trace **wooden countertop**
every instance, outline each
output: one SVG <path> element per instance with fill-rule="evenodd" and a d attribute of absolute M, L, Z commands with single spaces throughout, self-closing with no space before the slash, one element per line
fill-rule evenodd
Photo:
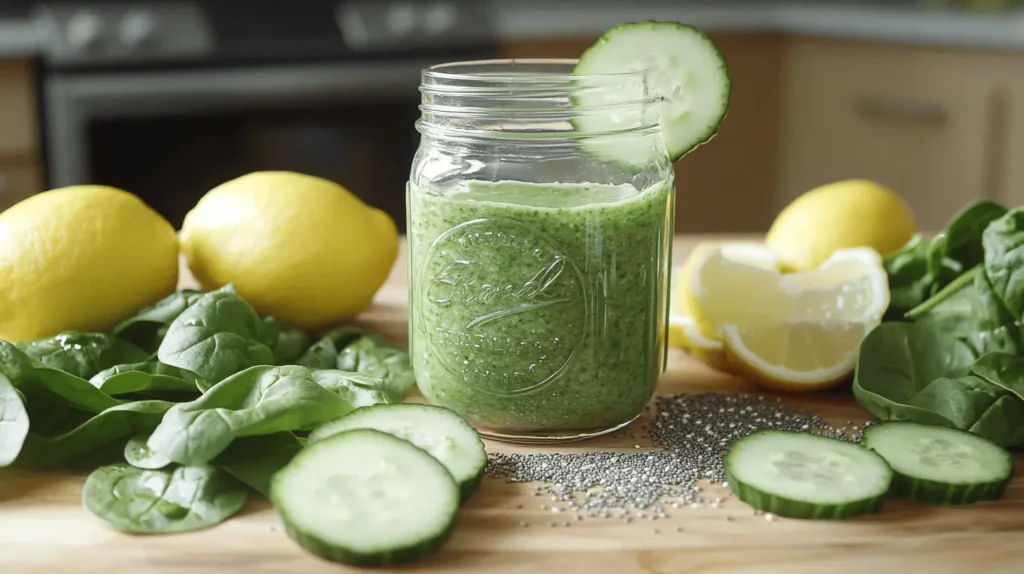
<path fill-rule="evenodd" d="M 720 509 L 685 509 L 659 524 L 662 533 L 656 536 L 650 524 L 589 520 L 567 528 L 520 528 L 520 521 L 540 522 L 546 516 L 527 486 L 489 478 L 464 508 L 450 542 L 437 556 L 398 571 L 531 574 L 543 572 L 605 574 L 712 572 L 718 574 L 881 572 L 930 573 L 1024 572 L 1024 480 L 1014 481 L 1002 502 L 959 508 L 943 508 L 893 501 L 878 515 L 837 522 L 785 520 L 767 521 L 733 498 Z M 357 571 L 316 559 L 303 551 L 282 532 L 272 508 L 262 500 L 253 502 L 238 516 L 213 529 L 186 534 L 145 537 L 120 534 L 90 516 L 80 506 L 80 489 L 86 473 L 6 471 L 0 474 L 0 572 L 119 573 L 288 573 L 319 574 Z M 747 381 L 711 370 L 674 349 L 658 391 L 663 394 L 717 390 L 753 391 Z M 400 260 L 372 307 L 359 320 L 399 343 L 406 340 L 405 260 Z M 785 403 L 814 409 L 830 422 L 865 421 L 865 414 L 846 392 L 807 396 L 786 396 Z M 563 446 L 562 450 L 633 448 L 634 439 L 603 438 Z M 675 259 L 683 262 L 696 238 L 677 238 Z M 488 443 L 491 451 L 529 451 L 537 448 Z"/>

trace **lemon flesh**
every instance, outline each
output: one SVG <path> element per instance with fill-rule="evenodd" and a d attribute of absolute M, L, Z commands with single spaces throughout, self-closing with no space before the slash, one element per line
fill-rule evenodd
<path fill-rule="evenodd" d="M 195 277 L 205 289 L 215 289 L 232 282 L 240 295 L 261 313 L 310 330 L 329 326 L 352 318 L 368 306 L 390 272 L 398 253 L 398 233 L 393 220 L 385 213 L 367 205 L 343 187 L 325 179 L 292 172 L 255 172 L 227 182 L 208 192 L 185 218 L 181 234 L 182 250 Z"/>
<path fill-rule="evenodd" d="M 778 253 L 785 271 L 814 270 L 839 249 L 859 247 L 871 247 L 884 256 L 896 251 L 905 244 L 917 230 L 912 211 L 904 200 L 887 188 L 869 180 L 845 180 L 821 186 L 805 193 L 796 199 L 777 216 L 766 237 L 766 244 Z"/>
<path fill-rule="evenodd" d="M 16 342 L 51 336 L 65 330 L 105 330 L 174 290 L 178 280 L 178 243 L 173 226 L 134 195 L 115 188 L 89 185 L 61 188 L 35 195 L 0 213 L 0 339 Z"/>

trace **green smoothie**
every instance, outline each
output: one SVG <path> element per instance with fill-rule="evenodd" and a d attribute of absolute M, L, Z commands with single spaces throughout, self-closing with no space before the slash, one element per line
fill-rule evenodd
<path fill-rule="evenodd" d="M 511 435 L 548 434 L 606 429 L 629 421 L 639 414 L 652 396 L 663 359 L 672 223 L 672 184 L 669 180 L 640 191 L 632 186 L 470 181 L 439 189 L 410 189 L 410 350 L 419 387 L 429 401 L 455 410 L 484 432 Z"/>

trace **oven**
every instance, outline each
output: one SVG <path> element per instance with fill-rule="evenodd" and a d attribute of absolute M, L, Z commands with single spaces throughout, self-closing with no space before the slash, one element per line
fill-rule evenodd
<path fill-rule="evenodd" d="M 115 186 L 133 192 L 177 226 L 202 195 L 220 183 L 255 170 L 291 170 L 324 177 L 341 184 L 368 203 L 389 213 L 405 232 L 405 181 L 419 138 L 413 126 L 418 116 L 420 69 L 444 61 L 495 57 L 497 51 L 487 3 L 475 1 L 391 2 L 384 0 L 305 0 L 296 3 L 277 0 L 162 1 L 158 2 L 49 2 L 40 10 L 54 41 L 44 60 L 43 94 L 48 187 L 93 183 Z"/>

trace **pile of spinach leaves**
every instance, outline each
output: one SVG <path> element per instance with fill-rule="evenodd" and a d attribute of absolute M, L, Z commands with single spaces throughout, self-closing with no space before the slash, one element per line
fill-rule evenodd
<path fill-rule="evenodd" d="M 929 240 L 918 234 L 899 251 L 885 258 L 892 299 L 885 320 L 862 341 L 853 388 L 857 401 L 877 418 L 884 420 L 907 420 L 965 429 L 1006 446 L 1024 445 L 1024 340 L 1021 329 L 1024 318 L 1024 208 L 1009 209 L 989 200 L 973 202 L 956 215 L 942 232 Z"/>
<path fill-rule="evenodd" d="M 108 333 L 68 331 L 49 338 L 15 344 L 0 340 L 0 466 L 43 467 L 105 464 L 92 472 L 83 489 L 84 508 L 120 530 L 136 533 L 167 533 L 206 528 L 229 518 L 243 506 L 250 490 L 266 495 L 271 476 L 303 448 L 305 432 L 363 406 L 400 401 L 415 383 L 408 354 L 366 330 L 344 326 L 330 332 L 314 343 L 308 333 L 259 315 L 230 286 L 211 292 L 185 290 L 173 294 L 140 311 Z"/>

